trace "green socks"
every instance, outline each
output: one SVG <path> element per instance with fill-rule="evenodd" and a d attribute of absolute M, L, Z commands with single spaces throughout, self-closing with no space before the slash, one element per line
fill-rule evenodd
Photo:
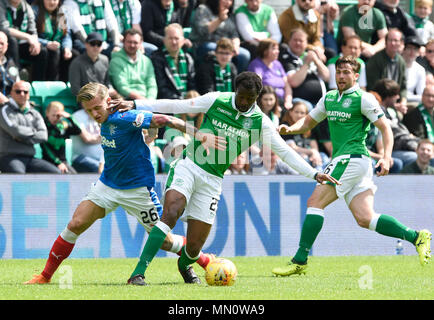
<path fill-rule="evenodd" d="M 188 266 L 194 263 L 199 259 L 200 255 L 195 258 L 191 258 L 187 253 L 186 250 L 186 246 L 184 245 L 182 249 L 182 252 L 178 262 L 178 267 L 182 270 L 186 270 Z"/>
<path fill-rule="evenodd" d="M 314 208 L 308 208 L 306 213 L 306 217 L 303 223 L 299 245 L 299 249 L 298 250 L 293 258 L 296 262 L 301 263 L 306 263 L 311 247 L 312 249 L 313 244 L 323 225 L 324 218 L 322 209 Z"/>
<path fill-rule="evenodd" d="M 306 217 L 303 223 L 299 245 L 299 248 L 293 258 L 295 262 L 302 264 L 306 263 L 311 247 L 312 249 L 313 244 L 323 225 L 324 217 L 322 209 L 314 208 L 307 208 Z M 407 227 L 401 223 L 395 218 L 391 216 L 383 214 L 376 214 L 370 222 L 369 229 L 386 236 L 402 239 L 414 243 L 418 236 L 418 232 Z"/>
<path fill-rule="evenodd" d="M 139 261 L 136 267 L 131 276 L 132 277 L 139 274 L 145 275 L 144 274 L 148 266 L 151 262 L 161 247 L 165 239 L 168 232 L 170 232 L 170 228 L 165 224 L 159 221 L 152 229 L 149 235 L 140 257 Z"/>
<path fill-rule="evenodd" d="M 412 243 L 415 242 L 418 235 L 417 231 L 414 230 L 407 227 L 401 223 L 395 218 L 389 215 L 381 214 L 374 217 L 370 224 L 369 229 L 373 230 L 383 235 L 387 236 L 401 239 L 406 240 Z M 375 224 L 375 219 L 377 220 Z"/>

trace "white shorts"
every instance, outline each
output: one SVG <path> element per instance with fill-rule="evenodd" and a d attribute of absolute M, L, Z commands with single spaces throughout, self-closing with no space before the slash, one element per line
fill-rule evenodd
<path fill-rule="evenodd" d="M 162 207 L 156 193 L 153 188 L 143 187 L 132 189 L 114 189 L 104 184 L 99 180 L 92 185 L 90 190 L 83 200 L 88 200 L 105 209 L 105 213 L 106 215 L 121 206 L 127 213 L 137 218 L 138 221 L 143 225 L 147 232 L 150 232 L 153 226 L 159 221 L 162 214 Z"/>
<path fill-rule="evenodd" d="M 375 193 L 377 189 L 372 179 L 373 175 L 372 165 L 372 161 L 370 157 L 363 155 L 343 155 L 337 157 L 330 162 L 324 170 L 324 173 L 329 174 L 343 184 L 339 185 L 336 185 L 336 193 L 339 198 L 344 199 L 348 206 L 352 199 L 358 194 L 370 189 Z"/>
<path fill-rule="evenodd" d="M 215 219 L 218 203 L 222 189 L 222 178 L 218 177 L 207 172 L 200 168 L 189 159 L 185 158 L 176 161 L 170 169 L 166 183 L 165 192 L 169 190 L 175 190 L 183 194 L 186 198 L 186 208 L 180 220 L 184 221 L 191 219 L 199 220 L 212 225 Z"/>

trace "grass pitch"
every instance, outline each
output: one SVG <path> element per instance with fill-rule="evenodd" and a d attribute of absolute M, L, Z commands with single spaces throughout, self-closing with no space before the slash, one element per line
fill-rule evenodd
<path fill-rule="evenodd" d="M 45 259 L 25 260 L 0 260 L 0 300 L 7 300 L 366 300 L 434 300 L 434 263 L 421 267 L 416 256 L 379 256 L 361 257 L 310 257 L 306 276 L 276 277 L 271 274 L 271 268 L 287 263 L 289 259 L 285 257 L 236 257 L 230 258 L 238 267 L 238 279 L 233 287 L 211 287 L 205 284 L 204 271 L 199 265 L 193 266 L 204 284 L 200 285 L 185 285 L 177 270 L 176 258 L 155 258 L 146 274 L 146 280 L 149 285 L 145 287 L 127 286 L 126 281 L 136 265 L 137 259 L 71 259 L 65 260 L 48 285 L 22 285 L 45 266 Z"/>

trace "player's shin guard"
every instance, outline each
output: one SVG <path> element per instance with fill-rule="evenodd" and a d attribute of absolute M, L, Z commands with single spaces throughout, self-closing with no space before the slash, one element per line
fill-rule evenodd
<path fill-rule="evenodd" d="M 322 209 L 309 207 L 307 208 L 306 217 L 303 223 L 299 245 L 299 248 L 296 254 L 293 258 L 297 263 L 304 263 L 307 259 L 310 251 L 317 236 L 321 230 L 323 225 L 324 218 L 324 214 Z"/>
<path fill-rule="evenodd" d="M 180 259 L 179 257 L 179 261 L 178 265 L 181 270 L 186 270 L 188 266 L 194 263 L 199 259 L 200 255 L 196 257 L 190 257 L 187 252 L 186 247 L 185 245 L 182 250 L 182 253 Z"/>
<path fill-rule="evenodd" d="M 170 227 L 163 222 L 159 221 L 152 229 L 144 247 L 138 263 L 130 278 L 131 278 L 139 274 L 145 275 L 144 274 L 148 266 L 151 262 L 161 247 L 167 235 L 170 231 Z"/>
<path fill-rule="evenodd" d="M 54 243 L 51 249 L 44 269 L 41 274 L 47 279 L 51 279 L 54 273 L 62 262 L 65 259 L 69 256 L 73 249 L 76 240 L 78 236 L 66 228 L 58 237 Z"/>
<path fill-rule="evenodd" d="M 383 235 L 387 236 L 401 239 L 406 240 L 412 243 L 414 243 L 418 235 L 416 231 L 407 227 L 401 223 L 395 218 L 391 216 L 384 214 L 375 214 L 369 225 L 369 229 L 377 232 Z"/>

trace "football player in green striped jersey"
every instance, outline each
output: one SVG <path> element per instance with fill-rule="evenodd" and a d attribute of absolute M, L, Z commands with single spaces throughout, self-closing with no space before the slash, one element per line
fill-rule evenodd
<path fill-rule="evenodd" d="M 307 203 L 306 217 L 303 223 L 298 251 L 287 266 L 276 268 L 271 271 L 276 275 L 284 276 L 306 273 L 308 255 L 313 244 L 322 227 L 324 219 L 324 209 L 330 204 L 339 198 L 344 199 L 359 226 L 387 236 L 398 238 L 409 241 L 415 245 L 422 265 L 428 263 L 430 257 L 430 245 L 431 233 L 427 230 L 416 231 L 405 226 L 392 216 L 378 213 L 374 211 L 374 195 L 376 188 L 372 179 L 373 174 L 371 164 L 371 159 L 365 144 L 367 134 L 372 123 L 381 131 L 384 149 L 383 156 L 376 164 L 376 176 L 384 176 L 388 174 L 391 166 L 391 155 L 393 147 L 393 135 L 389 124 L 379 104 L 373 95 L 360 89 L 357 83 L 360 66 L 359 62 L 352 55 L 339 58 L 336 62 L 336 81 L 338 89 L 329 91 L 326 95 L 322 97 L 314 109 L 307 115 L 291 126 L 283 125 L 279 127 L 280 134 L 302 134 L 314 128 L 318 123 L 327 118 L 333 147 L 332 160 L 324 171 L 341 182 L 341 186 L 329 183 L 317 185 Z"/>

